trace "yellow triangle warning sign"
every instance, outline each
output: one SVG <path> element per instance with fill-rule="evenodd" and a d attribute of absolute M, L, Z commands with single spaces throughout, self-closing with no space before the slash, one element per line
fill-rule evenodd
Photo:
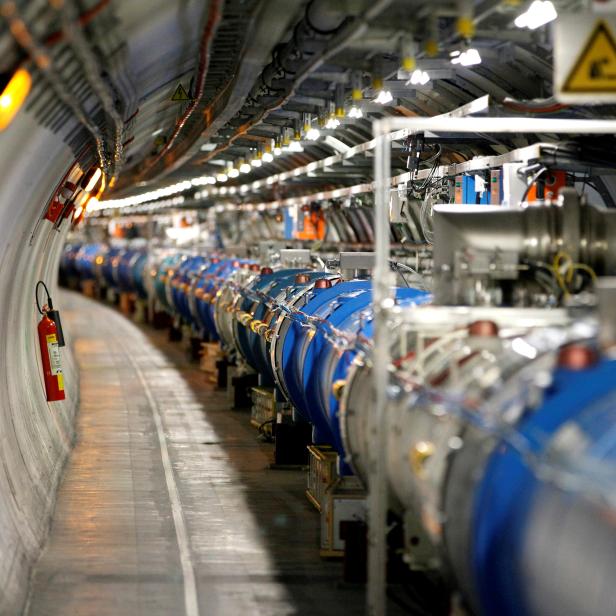
<path fill-rule="evenodd" d="M 601 19 L 593 29 L 589 38 L 573 66 L 562 88 L 563 93 L 587 93 L 616 92 L 616 41 L 608 24 Z"/>
<path fill-rule="evenodd" d="M 176 88 L 171 98 L 172 101 L 179 102 L 190 101 L 191 98 L 180 82 Z"/>

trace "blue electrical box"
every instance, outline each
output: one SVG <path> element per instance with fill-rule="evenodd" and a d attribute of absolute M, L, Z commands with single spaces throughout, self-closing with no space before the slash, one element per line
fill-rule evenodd
<path fill-rule="evenodd" d="M 455 203 L 466 204 L 491 204 L 492 183 L 492 176 L 489 183 L 483 182 L 483 191 L 478 190 L 479 186 L 475 175 L 464 175 L 455 177 Z M 500 204 L 500 198 L 495 202 Z M 501 182 L 499 177 L 498 182 Z"/>
<path fill-rule="evenodd" d="M 291 207 L 287 207 L 283 209 L 284 223 L 284 240 L 290 240 L 294 239 L 295 225 L 295 219 L 292 214 Z"/>

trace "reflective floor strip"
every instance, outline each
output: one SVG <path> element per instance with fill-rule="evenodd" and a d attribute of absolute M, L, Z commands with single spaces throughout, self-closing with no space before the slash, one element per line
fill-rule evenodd
<path fill-rule="evenodd" d="M 190 544 L 181 502 L 169 453 L 162 420 L 157 402 L 151 391 L 143 372 L 128 351 L 123 346 L 125 354 L 137 373 L 151 408 L 159 442 L 167 489 L 169 496 L 180 558 L 183 576 L 185 611 L 186 616 L 199 616 L 199 610 L 194 569 L 191 554 Z"/>

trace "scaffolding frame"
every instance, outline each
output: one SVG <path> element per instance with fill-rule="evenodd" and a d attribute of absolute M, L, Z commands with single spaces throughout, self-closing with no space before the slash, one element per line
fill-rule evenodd
<path fill-rule="evenodd" d="M 371 457 L 368 461 L 368 559 L 367 612 L 369 616 L 386 616 L 387 517 L 389 493 L 387 482 L 385 451 L 389 426 L 387 411 L 388 389 L 388 375 L 391 358 L 392 335 L 389 326 L 391 309 L 395 306 L 393 289 L 395 277 L 389 266 L 390 251 L 389 204 L 391 185 L 391 151 L 393 142 L 403 137 L 419 133 L 446 134 L 479 134 L 504 133 L 535 134 L 616 135 L 616 120 L 533 118 L 507 117 L 463 117 L 438 116 L 430 118 L 383 118 L 373 122 L 373 136 L 376 142 L 374 161 L 375 192 L 375 265 L 373 281 L 374 324 L 373 379 L 376 406 L 370 416 L 369 433 L 372 439 Z"/>

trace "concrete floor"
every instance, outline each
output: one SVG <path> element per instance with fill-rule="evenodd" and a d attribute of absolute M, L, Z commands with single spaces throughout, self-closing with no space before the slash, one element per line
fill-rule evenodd
<path fill-rule="evenodd" d="M 58 302 L 81 369 L 81 395 L 77 442 L 60 489 L 50 540 L 34 573 L 28 613 L 32 616 L 113 615 L 184 615 L 193 616 L 363 614 L 364 589 L 341 585 L 341 563 L 322 561 L 318 555 L 319 517 L 304 498 L 305 474 L 298 471 L 270 471 L 271 446 L 260 442 L 245 413 L 230 411 L 225 395 L 205 383 L 203 373 L 187 362 L 180 345 L 167 342 L 165 333 L 137 327 L 113 309 L 66 291 Z"/>

